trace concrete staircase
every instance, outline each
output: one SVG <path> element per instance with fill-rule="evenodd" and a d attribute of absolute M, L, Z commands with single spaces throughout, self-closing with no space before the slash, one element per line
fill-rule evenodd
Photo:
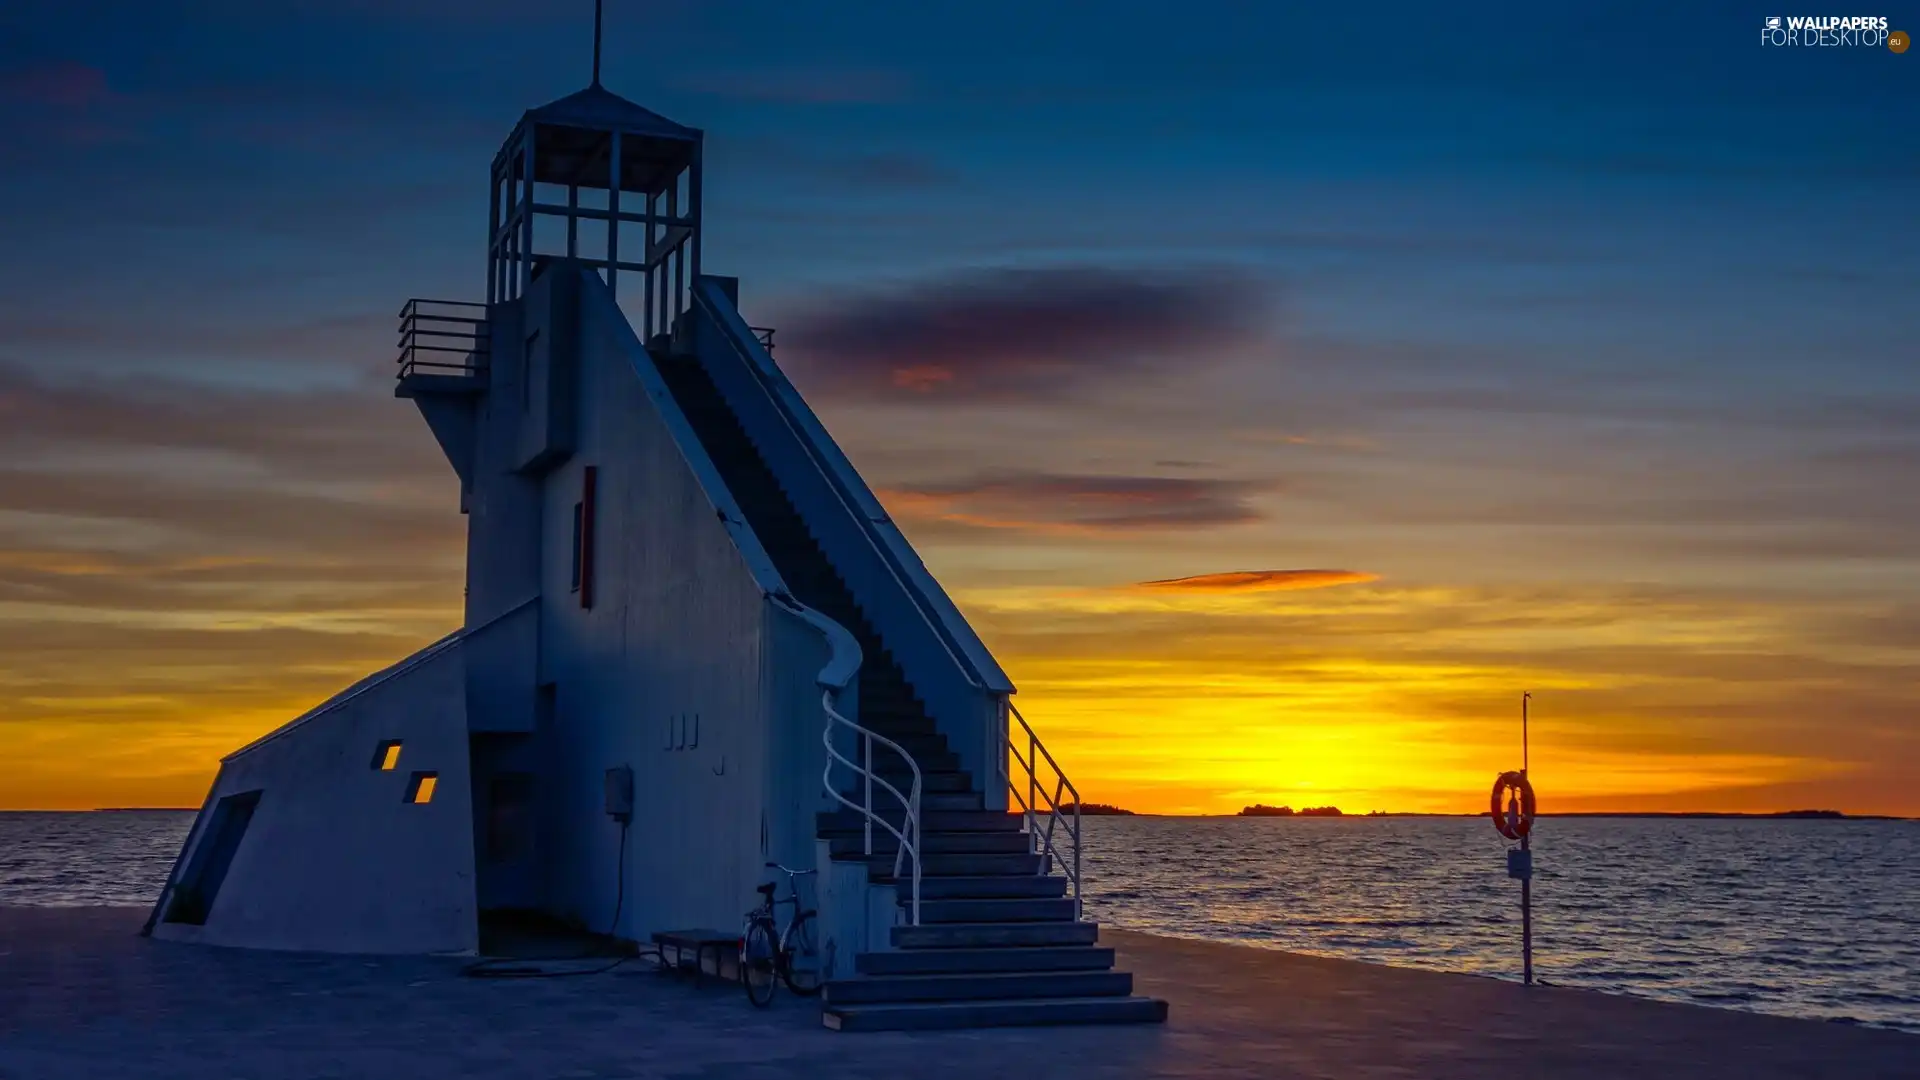
<path fill-rule="evenodd" d="M 1165 1021 L 1166 1003 L 1132 995 L 1132 975 L 1113 971 L 1114 951 L 1097 946 L 1097 925 L 1077 920 L 1065 879 L 1049 875 L 1018 815 L 986 810 L 980 781 L 964 770 L 902 671 L 813 537 L 698 361 L 654 351 L 662 373 L 743 513 L 796 599 L 838 621 L 858 639 L 864 658 L 859 677 L 858 723 L 907 749 L 922 772 L 921 925 L 898 925 L 891 930 L 893 950 L 857 956 L 856 977 L 828 982 L 823 993 L 825 1024 L 839 1031 Z M 871 855 L 865 852 L 863 819 L 857 810 L 820 813 L 817 826 L 836 860 L 864 861 L 873 881 L 897 885 L 904 904 L 911 885 L 893 880 L 896 838 L 876 827 Z M 912 780 L 906 765 L 888 752 L 876 755 L 875 771 L 904 792 Z M 889 818 L 898 829 L 904 812 L 896 807 Z"/>
<path fill-rule="evenodd" d="M 1163 1022 L 1168 1012 L 1163 1001 L 1133 996 L 1132 975 L 1113 970 L 1114 950 L 1097 946 L 1098 926 L 1076 919 L 1064 878 L 1044 873 L 1043 856 L 1033 853 L 1019 815 L 976 809 L 924 811 L 921 925 L 897 925 L 891 931 L 893 950 L 858 955 L 855 977 L 828 982 L 823 993 L 825 1025 L 840 1030 L 885 1030 L 1059 1024 Z M 861 816 L 853 810 L 819 814 L 820 836 L 829 839 L 837 857 L 861 859 Z M 904 898 L 909 882 L 892 880 L 892 836 L 867 860 L 872 881 L 897 885 Z"/>

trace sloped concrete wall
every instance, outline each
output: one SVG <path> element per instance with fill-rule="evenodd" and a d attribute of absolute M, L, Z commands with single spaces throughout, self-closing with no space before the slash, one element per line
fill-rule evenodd
<path fill-rule="evenodd" d="M 578 410 L 573 454 L 542 477 L 540 680 L 553 686 L 553 718 L 542 836 L 548 862 L 547 910 L 591 929 L 642 940 L 655 929 L 738 925 L 773 849 L 771 835 L 791 831 L 790 812 L 769 806 L 773 772 L 812 770 L 811 762 L 780 759 L 771 728 L 778 710 L 764 669 L 800 663 L 810 679 L 822 665 L 818 641 L 772 646 L 770 594 L 780 582 L 636 336 L 599 280 L 583 276 L 579 289 Z M 590 607 L 571 586 L 573 506 L 583 498 L 588 467 L 596 470 Z M 634 771 L 635 811 L 627 836 L 605 810 L 605 771 L 625 765 Z M 536 313 L 543 279 L 527 296 Z"/>
<path fill-rule="evenodd" d="M 208 801 L 209 809 L 225 796 L 258 790 L 259 802 L 202 926 L 166 921 L 176 879 L 162 897 L 152 932 L 155 937 L 230 946 L 360 953 L 472 952 L 477 937 L 469 787 L 464 655 L 458 637 L 443 640 L 224 760 Z M 436 773 L 433 801 L 421 806 L 404 801 L 413 773 Z M 376 750 L 386 740 L 401 741 L 399 762 L 391 772 L 374 767 Z M 194 849 L 206 840 L 204 809 L 175 875 L 192 864 Z"/>

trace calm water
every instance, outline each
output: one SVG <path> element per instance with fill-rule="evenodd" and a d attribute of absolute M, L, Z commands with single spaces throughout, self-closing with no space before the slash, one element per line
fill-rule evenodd
<path fill-rule="evenodd" d="M 1920 1031 L 1920 822 L 1546 819 L 1535 829 L 1535 975 L 1551 983 L 1807 1017 L 1850 1019 Z M 1090 915 L 1111 925 L 1385 963 L 1520 978 L 1519 884 L 1506 878 L 1502 843 L 1485 819 L 1098 818 L 1086 821 Z"/>
<path fill-rule="evenodd" d="M 1551 983 L 1783 1014 L 1874 1023 L 1920 1032 L 1920 822 L 1542 820 L 1536 841 L 1536 972 Z M 1502 845 L 1483 819 L 1255 819 L 1097 818 L 1086 820 L 1089 915 L 1110 925 L 1400 965 L 1519 978 L 1518 885 L 1504 877 Z M 0 905 L 150 904 L 191 821 L 184 812 L 0 815 Z"/>
<path fill-rule="evenodd" d="M 0 813 L 0 905 L 55 906 L 149 905 L 156 899 L 194 817 L 190 811 L 125 811 L 93 813 Z"/>

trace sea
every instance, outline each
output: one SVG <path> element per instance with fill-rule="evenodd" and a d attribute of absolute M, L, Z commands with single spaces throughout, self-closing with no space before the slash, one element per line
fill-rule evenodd
<path fill-rule="evenodd" d="M 1920 1032 L 1920 822 L 1849 820 L 1542 818 L 1534 830 L 1533 916 L 1535 977 L 1551 985 Z M 1505 845 L 1483 817 L 1209 818 L 1133 816 L 1083 820 L 1087 916 L 1109 926 L 1379 963 L 1518 980 L 1521 975 L 1520 887 L 1506 876 Z M 153 902 L 190 823 L 190 812 L 116 811 L 88 813 L 0 813 L 0 905 L 146 905 Z"/>

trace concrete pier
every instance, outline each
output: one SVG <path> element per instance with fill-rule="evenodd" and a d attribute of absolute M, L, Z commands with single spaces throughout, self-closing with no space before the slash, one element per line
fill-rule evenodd
<path fill-rule="evenodd" d="M 634 965 L 612 974 L 560 979 L 480 980 L 459 977 L 460 959 L 325 956 L 202 948 L 138 938 L 140 910 L 0 908 L 0 1080 L 317 1078 L 668 1077 L 1097 1077 L 1558 1078 L 1909 1078 L 1920 1076 L 1920 1036 L 1441 974 L 1115 931 L 1102 934 L 1139 978 L 1137 992 L 1169 999 L 1173 1016 L 1166 1026 L 836 1035 L 821 1028 L 817 1004 L 782 995 L 771 1011 L 752 1010 L 737 986 L 709 980 L 699 987 Z"/>

